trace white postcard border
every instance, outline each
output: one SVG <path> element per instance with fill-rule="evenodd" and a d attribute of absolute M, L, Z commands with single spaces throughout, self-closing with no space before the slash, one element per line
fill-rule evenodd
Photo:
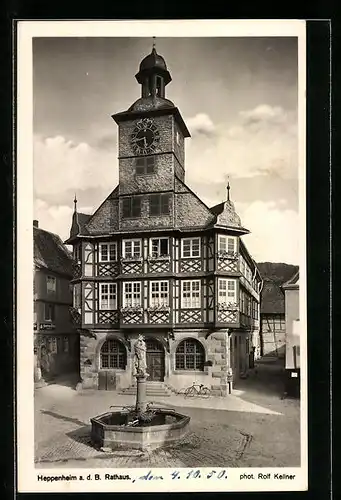
<path fill-rule="evenodd" d="M 17 433 L 18 451 L 17 458 L 18 492 L 46 492 L 179 491 L 295 491 L 307 489 L 308 479 L 307 404 L 306 260 L 306 215 L 305 211 L 306 183 L 306 22 L 299 20 L 211 20 L 182 20 L 178 21 L 19 21 L 17 33 L 18 48 L 17 57 L 17 174 L 16 178 L 17 194 L 17 345 Z M 162 476 L 164 480 L 149 480 L 137 479 L 148 473 L 148 469 L 119 469 L 115 470 L 93 469 L 37 469 L 34 465 L 34 422 L 33 337 L 32 333 L 33 317 L 33 235 L 32 231 L 33 209 L 33 88 L 32 37 L 118 37 L 131 36 L 132 32 L 134 36 L 179 37 L 209 37 L 290 36 L 298 37 L 299 57 L 298 85 L 299 105 L 299 189 L 300 233 L 302 237 L 300 243 L 300 308 L 301 340 L 301 468 L 227 468 L 228 479 L 206 479 L 212 468 L 199 468 L 201 477 L 190 480 L 184 479 L 191 469 L 180 469 L 181 479 L 171 480 L 172 469 L 152 469 L 153 476 Z M 95 474 L 129 474 L 137 480 L 128 484 L 123 480 L 94 480 Z M 38 476 L 52 477 L 65 475 L 84 476 L 93 475 L 92 480 L 39 480 Z M 254 474 L 258 479 L 258 473 L 271 473 L 271 479 L 246 481 L 240 479 L 240 474 Z M 294 475 L 293 480 L 275 479 L 274 474 Z M 217 472 L 224 470 L 216 467 Z"/>

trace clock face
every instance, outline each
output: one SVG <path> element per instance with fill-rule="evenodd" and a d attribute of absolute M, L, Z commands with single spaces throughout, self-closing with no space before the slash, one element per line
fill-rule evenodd
<path fill-rule="evenodd" d="M 156 149 L 159 143 L 160 137 L 157 127 L 153 121 L 149 118 L 144 118 L 136 122 L 135 127 L 131 136 L 131 144 L 133 149 L 136 154 L 149 154 L 155 152 Z"/>

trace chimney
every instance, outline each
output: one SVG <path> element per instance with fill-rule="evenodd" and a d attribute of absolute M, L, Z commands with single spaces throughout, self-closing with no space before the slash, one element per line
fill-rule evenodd
<path fill-rule="evenodd" d="M 39 228 L 39 221 L 37 220 L 33 220 L 33 227 Z"/>

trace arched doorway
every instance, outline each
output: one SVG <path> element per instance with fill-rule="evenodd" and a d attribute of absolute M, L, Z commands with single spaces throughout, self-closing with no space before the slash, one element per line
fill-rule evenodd
<path fill-rule="evenodd" d="M 148 381 L 163 381 L 165 373 L 165 352 L 163 347 L 161 343 L 157 340 L 153 338 L 146 338 L 145 342 L 146 344 L 146 351 L 147 373 L 149 374 Z"/>

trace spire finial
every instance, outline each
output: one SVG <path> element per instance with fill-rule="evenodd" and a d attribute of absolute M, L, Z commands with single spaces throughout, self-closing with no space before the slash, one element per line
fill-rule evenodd
<path fill-rule="evenodd" d="M 74 203 L 74 212 L 77 212 L 77 199 L 76 194 L 75 192 Z"/>
<path fill-rule="evenodd" d="M 153 42 L 152 49 L 155 50 L 156 50 L 156 37 L 155 36 L 151 37 L 153 38 Z"/>
<path fill-rule="evenodd" d="M 228 176 L 227 191 L 227 201 L 230 201 L 230 187 L 229 176 Z"/>

